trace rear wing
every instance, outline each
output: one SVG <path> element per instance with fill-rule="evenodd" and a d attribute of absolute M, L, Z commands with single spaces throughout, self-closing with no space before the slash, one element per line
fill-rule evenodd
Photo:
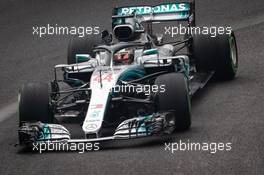
<path fill-rule="evenodd" d="M 193 2 L 181 2 L 169 3 L 152 6 L 133 6 L 121 7 L 117 7 L 113 9 L 113 19 L 131 17 L 131 15 L 140 16 L 142 16 L 141 22 L 152 22 L 173 21 L 187 21 L 190 26 L 195 26 L 195 1 L 191 1 Z"/>

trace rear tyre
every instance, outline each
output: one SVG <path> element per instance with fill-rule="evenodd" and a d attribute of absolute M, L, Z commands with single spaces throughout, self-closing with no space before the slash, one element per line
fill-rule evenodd
<path fill-rule="evenodd" d="M 22 122 L 35 122 L 40 121 L 44 123 L 49 123 L 53 122 L 54 117 L 50 106 L 50 89 L 47 83 L 29 83 L 24 85 L 21 89 L 19 93 L 18 104 L 19 102 L 19 125 L 21 126 Z"/>
<path fill-rule="evenodd" d="M 88 38 L 74 37 L 72 37 L 68 45 L 68 51 L 67 62 L 68 64 L 72 64 L 76 63 L 76 54 L 89 54 L 92 56 L 90 57 L 95 57 L 95 53 L 93 51 L 94 46 L 100 44 L 97 38 L 93 37 Z"/>
<path fill-rule="evenodd" d="M 155 81 L 155 85 L 162 86 L 166 85 L 165 86 L 165 91 L 163 92 L 157 92 L 156 97 L 157 111 L 163 111 L 174 110 L 175 112 L 175 126 L 176 130 L 185 130 L 189 128 L 191 124 L 191 114 L 190 109 L 191 111 L 190 97 L 189 97 L 187 81 L 184 75 L 180 73 L 168 73 L 170 74 L 165 74 L 158 77 Z"/>
<path fill-rule="evenodd" d="M 221 38 L 219 42 L 222 48 L 222 52 L 219 53 L 220 57 L 218 61 L 217 59 L 216 72 L 216 76 L 218 79 L 227 80 L 234 79 L 236 75 L 238 67 L 238 59 L 237 50 L 236 39 L 233 31 L 230 35 L 225 35 L 221 36 Z"/>
<path fill-rule="evenodd" d="M 218 79 L 227 80 L 232 79 L 235 77 L 238 67 L 237 47 L 236 43 L 236 39 L 233 30 L 230 34 L 217 35 L 216 37 L 212 37 L 209 35 L 193 35 L 193 42 L 191 47 L 191 51 L 196 64 L 196 69 L 200 72 L 204 72 L 215 71 L 215 77 Z"/>

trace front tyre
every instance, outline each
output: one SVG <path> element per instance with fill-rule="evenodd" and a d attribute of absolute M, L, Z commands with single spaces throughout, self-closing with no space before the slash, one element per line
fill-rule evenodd
<path fill-rule="evenodd" d="M 191 111 L 190 113 L 191 108 L 190 99 L 188 91 L 188 86 L 187 81 L 184 75 L 180 73 L 168 73 L 170 74 L 165 74 L 158 77 L 155 81 L 155 85 L 162 86 L 164 86 L 165 91 L 163 92 L 157 92 L 156 97 L 157 111 L 167 111 L 171 110 L 175 111 L 175 126 L 176 130 L 185 130 L 189 128 L 191 124 Z"/>
<path fill-rule="evenodd" d="M 21 126 L 22 122 L 35 122 L 40 121 L 44 123 L 49 123 L 53 122 L 54 117 L 50 106 L 50 89 L 47 83 L 29 83 L 27 84 L 26 84 L 20 89 L 18 101 L 19 109 L 19 126 Z"/>

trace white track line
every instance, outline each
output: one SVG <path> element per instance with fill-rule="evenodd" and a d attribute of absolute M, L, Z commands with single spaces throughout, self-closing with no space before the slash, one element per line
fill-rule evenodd
<path fill-rule="evenodd" d="M 17 109 L 17 102 L 13 102 L 15 103 L 12 103 L 8 105 L 3 108 L 1 108 L 0 113 L 0 122 L 1 122 L 11 116 L 16 113 Z"/>

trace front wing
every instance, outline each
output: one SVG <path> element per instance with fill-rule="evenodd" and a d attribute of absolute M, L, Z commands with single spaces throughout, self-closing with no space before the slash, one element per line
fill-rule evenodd
<path fill-rule="evenodd" d="M 39 122 L 34 122 L 32 123 L 28 122 L 24 122 L 18 131 L 19 137 L 19 141 L 21 145 L 26 145 L 34 143 L 43 143 L 48 142 L 57 143 L 61 142 L 72 143 L 78 143 L 97 142 L 109 140 L 127 139 L 131 139 L 150 136 L 154 135 L 169 134 L 173 132 L 175 128 L 175 122 L 174 111 L 168 111 L 170 112 L 159 113 L 155 113 L 151 115 L 132 118 L 124 121 L 117 127 L 113 135 L 109 137 L 87 138 L 81 139 L 72 139 L 70 133 L 64 126 L 57 124 L 50 124 Z"/>

